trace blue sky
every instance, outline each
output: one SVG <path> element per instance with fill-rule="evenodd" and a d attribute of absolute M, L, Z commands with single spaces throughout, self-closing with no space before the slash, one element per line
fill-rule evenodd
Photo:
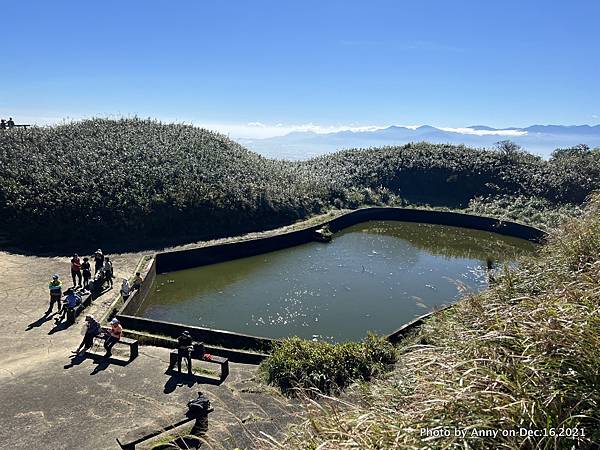
<path fill-rule="evenodd" d="M 426 124 L 450 127 L 484 124 L 497 127 L 525 126 L 537 123 L 578 124 L 600 124 L 600 32 L 600 1 L 397 1 L 176 1 L 127 1 L 91 2 L 3 2 L 1 15 L 3 45 L 0 55 L 0 117 L 12 115 L 19 122 L 51 123 L 67 118 L 132 115 L 207 125 L 237 135 L 255 130 L 294 129 L 398 124 L 403 125 Z"/>

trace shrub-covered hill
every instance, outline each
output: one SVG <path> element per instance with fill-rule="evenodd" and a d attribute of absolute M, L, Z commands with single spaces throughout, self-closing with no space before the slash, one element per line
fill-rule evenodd
<path fill-rule="evenodd" d="M 431 144 L 423 142 L 399 147 L 387 147 L 364 150 L 353 149 L 319 157 L 305 163 L 314 172 L 329 180 L 335 181 L 345 188 L 365 185 L 373 187 L 384 186 L 394 192 L 400 192 L 403 198 L 410 201 L 455 206 L 464 205 L 476 196 L 507 194 L 542 198 L 557 203 L 582 203 L 590 192 L 600 188 L 600 149 L 591 150 L 584 145 L 569 149 L 556 150 L 549 162 L 504 142 L 504 147 L 496 150 L 473 149 L 463 146 Z"/>
<path fill-rule="evenodd" d="M 64 239 L 76 233 L 79 240 L 101 232 L 108 241 L 115 234 L 125 238 L 160 236 L 164 234 L 193 235 L 196 228 L 201 234 L 256 229 L 256 224 L 271 226 L 291 221 L 318 210 L 319 188 L 313 181 L 300 178 L 294 166 L 266 159 L 245 149 L 222 135 L 185 125 L 168 125 L 136 119 L 115 121 L 96 119 L 49 128 L 34 128 L 30 130 L 0 133 L 0 207 L 4 224 L 13 233 L 25 238 Z"/>
<path fill-rule="evenodd" d="M 214 237 L 283 225 L 333 207 L 356 207 L 362 204 L 401 203 L 425 203 L 462 208 L 477 196 L 518 195 L 543 199 L 547 203 L 580 203 L 592 190 L 600 188 L 600 151 L 581 147 L 558 151 L 550 161 L 510 148 L 492 151 L 423 143 L 394 147 L 344 151 L 303 162 L 288 162 L 267 159 L 247 150 L 222 135 L 187 125 L 163 124 L 155 121 L 135 119 L 111 120 L 95 119 L 52 127 L 0 131 L 0 228 L 14 239 L 47 243 L 53 241 L 139 243 L 165 238 L 172 240 Z"/>

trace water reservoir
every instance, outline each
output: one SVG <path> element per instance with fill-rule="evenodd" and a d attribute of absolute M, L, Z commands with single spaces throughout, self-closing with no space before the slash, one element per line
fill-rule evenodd
<path fill-rule="evenodd" d="M 537 246 L 531 242 L 484 231 L 438 225 L 392 221 L 368 221 L 337 232 L 329 243 L 314 242 L 264 254 L 185 270 L 157 275 L 149 294 L 137 314 L 147 318 L 274 338 L 292 336 L 339 341 L 361 339 L 369 330 L 388 335 L 404 323 L 437 307 L 451 303 L 465 293 L 479 291 L 488 284 L 488 266 L 491 261 L 497 271 L 504 264 L 514 264 L 518 257 L 535 252 Z"/>

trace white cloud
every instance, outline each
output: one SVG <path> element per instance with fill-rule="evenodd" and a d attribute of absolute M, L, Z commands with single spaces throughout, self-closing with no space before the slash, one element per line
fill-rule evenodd
<path fill-rule="evenodd" d="M 321 125 L 313 123 L 299 124 L 279 124 L 271 125 L 259 122 L 252 122 L 245 124 L 234 124 L 196 123 L 196 125 L 226 134 L 233 138 L 252 139 L 260 139 L 272 137 L 283 136 L 293 132 L 312 132 L 318 134 L 324 134 L 344 131 L 357 132 L 374 131 L 386 128 L 390 125 L 381 126 L 375 125 L 358 125 L 354 124 L 346 125 Z M 471 128 L 436 127 L 444 131 L 471 135 L 484 136 L 488 135 L 512 137 L 525 136 L 528 132 L 514 129 L 502 130 L 478 130 Z M 402 125 L 401 126 L 414 130 L 420 125 Z"/>
<path fill-rule="evenodd" d="M 516 137 L 520 136 L 527 135 L 527 132 L 525 131 L 513 129 L 499 130 L 478 130 L 471 128 L 458 128 L 442 127 L 438 127 L 438 129 L 449 132 L 453 132 L 463 134 L 482 136 L 492 135 L 497 136 L 501 136 Z"/>
<path fill-rule="evenodd" d="M 278 123 L 273 125 L 260 122 L 251 122 L 244 124 L 234 124 L 212 123 L 196 122 L 195 125 L 220 132 L 228 135 L 233 138 L 260 139 L 272 137 L 283 136 L 293 132 L 312 132 L 318 134 L 324 134 L 345 131 L 359 132 L 364 131 L 374 131 L 379 129 L 386 128 L 386 126 L 369 126 L 347 125 L 331 125 L 325 126 L 313 123 L 299 124 L 286 124 Z"/>

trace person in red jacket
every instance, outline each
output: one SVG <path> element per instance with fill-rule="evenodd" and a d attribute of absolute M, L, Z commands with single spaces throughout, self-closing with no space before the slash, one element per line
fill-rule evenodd
<path fill-rule="evenodd" d="M 73 282 L 73 286 L 81 286 L 82 284 L 82 277 L 81 268 L 82 264 L 80 259 L 78 255 L 74 254 L 71 260 L 71 273 Z M 76 284 L 76 277 L 78 281 Z"/>

